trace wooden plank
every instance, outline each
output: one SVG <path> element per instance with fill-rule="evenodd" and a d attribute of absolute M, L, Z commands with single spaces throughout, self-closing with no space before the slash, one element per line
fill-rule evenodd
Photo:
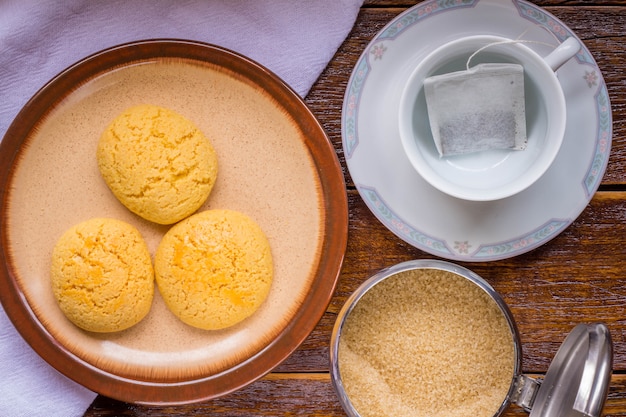
<path fill-rule="evenodd" d="M 84 417 L 137 416 L 215 416 L 244 417 L 257 416 L 261 417 L 280 416 L 287 417 L 296 416 L 319 417 L 346 417 L 332 388 L 328 374 L 271 374 L 266 377 L 231 395 L 208 402 L 182 407 L 156 407 L 134 406 L 101 397 L 97 398 Z M 608 400 L 605 406 L 606 417 L 626 416 L 626 376 L 619 374 L 613 376 Z M 512 404 L 504 413 L 502 417 L 512 417 L 527 416 L 526 412 Z M 542 375 L 529 375 L 536 378 Z"/>

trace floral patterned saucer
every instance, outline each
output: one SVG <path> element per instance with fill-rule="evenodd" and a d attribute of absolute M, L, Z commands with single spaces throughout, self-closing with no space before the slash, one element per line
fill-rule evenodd
<path fill-rule="evenodd" d="M 425 1 L 397 16 L 378 33 L 366 48 L 355 66 L 346 91 L 342 115 L 342 142 L 349 171 L 361 196 L 374 215 L 391 231 L 411 245 L 439 257 L 460 261 L 490 261 L 504 259 L 523 254 L 551 240 L 571 224 L 585 208 L 599 186 L 607 165 L 611 146 L 612 128 L 611 110 L 608 92 L 599 68 L 588 50 L 576 35 L 559 20 L 544 10 L 526 1 L 478 0 Z M 538 41 L 527 45 L 543 56 L 552 50 L 543 44 L 574 37 L 582 44 L 580 52 L 557 71 L 567 102 L 567 125 L 563 145 L 552 166 L 541 179 L 521 193 L 499 201 L 479 202 L 456 199 L 440 192 L 425 182 L 413 168 L 403 150 L 398 129 L 398 115 L 401 92 L 412 70 L 421 59 L 437 47 L 460 37 L 481 34 Z"/>

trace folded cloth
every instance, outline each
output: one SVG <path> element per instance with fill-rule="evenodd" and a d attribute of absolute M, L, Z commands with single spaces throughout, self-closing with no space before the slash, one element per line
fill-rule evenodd
<path fill-rule="evenodd" d="M 312 0 L 308 1 L 276 0 L 110 0 L 105 2 L 85 0 L 61 0 L 40 2 L 36 0 L 2 0 L 0 6 L 0 138 L 4 135 L 19 110 L 38 89 L 66 67 L 91 54 L 114 45 L 142 39 L 159 38 L 175 38 L 195 40 L 211 43 L 236 51 L 260 63 L 278 75 L 300 95 L 304 97 L 352 28 L 363 0 Z M 63 417 L 82 415 L 96 395 L 63 376 L 45 362 L 22 340 L 2 309 L 0 309 L 0 417 L 40 416 Z"/>
<path fill-rule="evenodd" d="M 96 394 L 70 380 L 58 372 L 35 353 L 19 335 L 0 306 L 0 373 L 2 377 L 0 381 L 0 417 L 34 417 L 55 416 L 62 417 L 81 416 L 95 398 Z"/>

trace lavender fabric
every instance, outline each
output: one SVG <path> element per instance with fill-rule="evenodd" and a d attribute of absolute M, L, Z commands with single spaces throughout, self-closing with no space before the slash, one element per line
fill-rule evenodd
<path fill-rule="evenodd" d="M 70 65 L 91 54 L 115 45 L 137 40 L 156 38 L 181 38 L 212 43 L 238 52 L 260 63 L 278 75 L 300 95 L 305 96 L 352 28 L 363 0 L 117 0 L 101 1 L 79 0 L 2 0 L 0 4 L 0 138 L 4 134 L 22 106 L 49 80 Z M 82 415 L 97 395 L 62 375 L 38 356 L 21 338 L 4 311 L 0 309 L 0 416 L 22 417 L 69 417 Z"/>

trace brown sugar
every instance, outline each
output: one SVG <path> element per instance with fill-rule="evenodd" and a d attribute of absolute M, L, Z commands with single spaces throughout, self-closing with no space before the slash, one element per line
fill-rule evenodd
<path fill-rule="evenodd" d="M 493 416 L 503 404 L 512 381 L 515 360 L 513 335 L 505 317 L 495 301 L 479 287 L 467 279 L 451 272 L 434 269 L 416 269 L 398 273 L 380 282 L 364 294 L 345 321 L 339 344 L 338 356 L 340 376 L 346 392 L 353 405 L 362 417 L 405 416 L 415 415 L 437 417 L 476 416 Z"/>

